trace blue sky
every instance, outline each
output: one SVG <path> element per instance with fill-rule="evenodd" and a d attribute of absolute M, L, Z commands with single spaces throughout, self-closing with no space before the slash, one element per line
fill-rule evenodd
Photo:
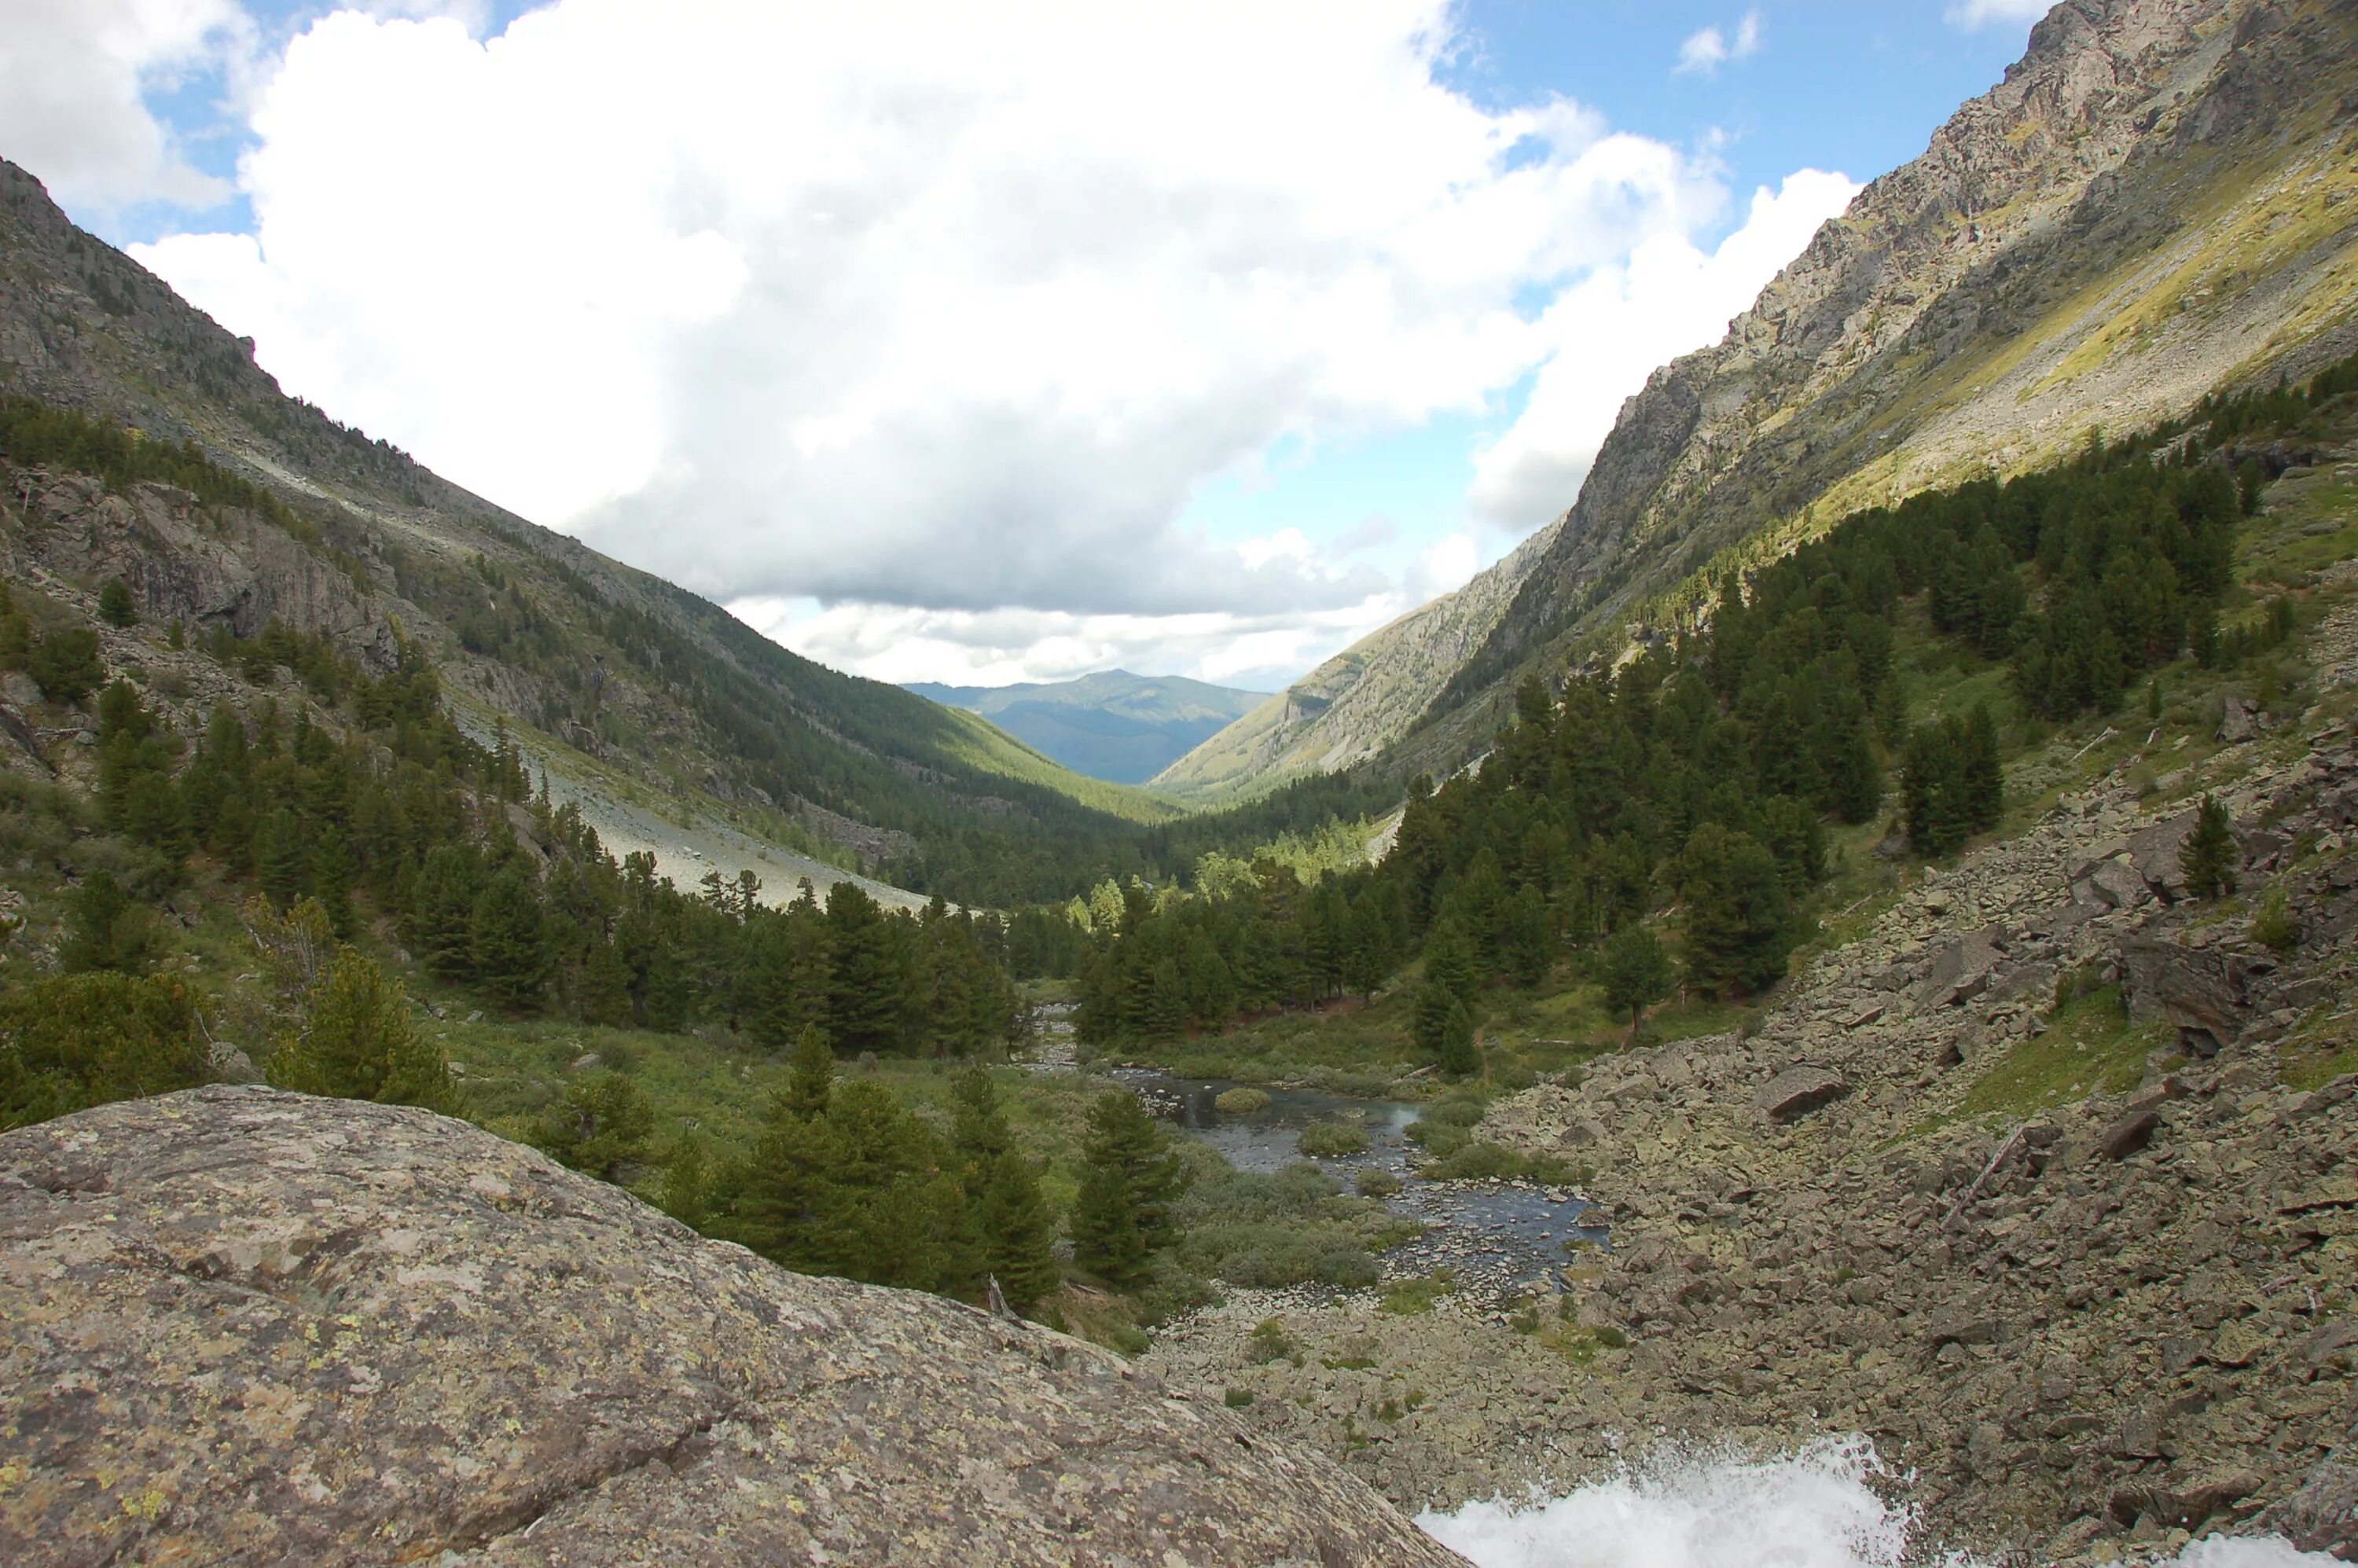
<path fill-rule="evenodd" d="M 1121 665 L 1271 687 L 1491 559 L 1570 503 L 1615 406 L 1660 359 L 1707 341 L 1854 186 L 1920 153 L 1932 129 L 2019 54 L 2030 20 L 2020 0 L 1897 5 L 1476 0 L 1445 14 L 1436 59 L 1431 0 L 1064 9 L 1026 0 L 979 29 L 954 5 L 872 23 L 824 8 L 709 0 L 662 6 L 389 2 L 370 16 L 238 0 L 31 0 L 41 15 L 0 46 L 0 148 L 48 179 L 72 213 L 243 333 L 287 385 L 495 499 L 714 596 L 806 653 L 882 677 L 990 684 Z"/>

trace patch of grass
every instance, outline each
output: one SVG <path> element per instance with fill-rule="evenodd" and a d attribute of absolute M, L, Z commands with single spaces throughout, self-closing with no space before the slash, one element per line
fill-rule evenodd
<path fill-rule="evenodd" d="M 1346 1157 L 1363 1152 L 1369 1147 L 1370 1140 L 1366 1128 L 1354 1120 L 1317 1121 L 1303 1129 L 1298 1139 L 1298 1150 L 1305 1156 L 1326 1157 Z"/>
<path fill-rule="evenodd" d="M 1569 1185 L 1576 1179 L 1572 1165 L 1556 1156 L 1546 1154 L 1531 1155 L 1485 1141 L 1469 1141 L 1455 1152 L 1421 1168 L 1418 1173 L 1429 1181 L 1497 1179 L 1524 1181 L 1545 1185 Z"/>
<path fill-rule="evenodd" d="M 1962 1116 L 1977 1117 L 1996 1113 L 2025 1116 L 2051 1106 L 2095 1093 L 2120 1093 L 2135 1087 L 2143 1076 L 2147 1054 L 2168 1041 L 2166 1023 L 2135 1024 L 2128 1018 L 2118 986 L 2106 986 L 2072 998 L 2056 1013 L 2048 1031 L 2037 1038 L 2015 1042 L 1968 1090 L 1959 1108 Z"/>
<path fill-rule="evenodd" d="M 1256 1395 L 1250 1390 L 1230 1386 L 1224 1390 L 1223 1401 L 1226 1407 L 1232 1410 L 1248 1408 L 1254 1403 Z"/>
<path fill-rule="evenodd" d="M 1416 1315 L 1431 1313 L 1441 1297 L 1454 1292 L 1458 1286 L 1454 1270 L 1441 1268 L 1427 1275 L 1393 1281 L 1384 1288 L 1379 1304 L 1379 1311 L 1391 1315 Z"/>

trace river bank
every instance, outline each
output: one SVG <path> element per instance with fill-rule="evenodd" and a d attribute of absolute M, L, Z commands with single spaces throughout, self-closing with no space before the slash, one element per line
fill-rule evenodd
<path fill-rule="evenodd" d="M 1574 1261 L 1557 1294 L 1520 1319 L 1445 1302 L 1418 1318 L 1385 1314 L 1368 1295 L 1322 1302 L 1243 1297 L 1170 1326 L 1145 1360 L 1172 1381 L 1250 1395 L 1253 1417 L 1331 1452 L 1406 1507 L 1442 1506 L 1535 1485 L 1556 1496 L 1653 1450 L 1696 1444 L 1767 1456 L 1855 1433 L 1870 1436 L 1940 1540 L 2051 1563 L 2164 1555 L 2196 1530 L 2277 1526 L 2301 1541 L 2358 1551 L 2358 1106 L 2351 1076 L 2320 1076 L 2347 1053 L 2358 919 L 2358 753 L 2346 723 L 2315 721 L 2257 753 L 2227 752 L 2158 793 L 2122 770 L 2059 800 L 2040 823 L 1928 879 L 1787 987 L 1755 1033 L 1714 1036 L 1599 1062 L 1577 1088 L 1547 1086 L 1492 1106 L 1480 1135 L 1529 1152 L 1574 1150 L 1599 1172 L 1616 1246 Z M 2246 881 L 2282 888 L 2300 940 L 2282 955 L 2251 938 L 2252 907 L 2189 901 L 2173 882 L 2191 799 L 2209 788 L 2234 812 Z M 1276 1315 L 1299 1358 L 1263 1360 L 1253 1329 Z"/>

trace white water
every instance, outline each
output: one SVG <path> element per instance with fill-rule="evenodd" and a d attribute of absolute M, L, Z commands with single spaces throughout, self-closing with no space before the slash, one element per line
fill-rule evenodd
<path fill-rule="evenodd" d="M 1820 1441 L 1789 1456 L 1766 1462 L 1690 1455 L 1636 1468 L 1557 1498 L 1537 1498 L 1520 1506 L 1496 1499 L 1468 1503 L 1452 1513 L 1424 1512 L 1416 1523 L 1482 1568 L 1901 1568 L 1916 1522 L 1911 1509 L 1879 1496 L 1873 1482 L 1890 1489 L 1891 1477 L 1864 1438 Z M 2281 1540 L 2210 1538 L 2188 1543 L 2173 1568 L 2346 1568 L 2329 1555 L 2296 1552 Z M 1978 1568 L 1967 1559 L 1952 1558 L 1947 1568 Z"/>

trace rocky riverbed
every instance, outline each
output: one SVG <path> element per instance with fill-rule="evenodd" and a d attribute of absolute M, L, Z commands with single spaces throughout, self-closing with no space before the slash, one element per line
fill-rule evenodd
<path fill-rule="evenodd" d="M 2358 976 L 2350 935 L 2358 928 L 2358 751 L 2346 726 L 2314 724 L 2299 736 L 2262 736 L 2149 787 L 2125 770 L 2061 799 L 2033 827 L 1923 880 L 1851 942 L 1823 954 L 1782 990 L 1758 1029 L 1608 1058 L 1575 1087 L 1546 1086 L 1493 1107 L 1481 1135 L 1525 1150 L 1573 1151 L 1604 1174 L 1616 1246 L 1573 1260 L 1554 1295 L 1520 1318 L 1445 1299 L 1429 1314 L 1386 1314 L 1374 1300 L 1238 1296 L 1165 1334 L 1146 1361 L 1173 1381 L 1232 1390 L 1252 1421 L 1308 1438 L 1408 1507 L 1574 1486 L 1660 1444 L 1705 1444 L 1776 1454 L 1827 1433 L 1868 1433 L 1940 1537 L 2056 1562 L 2158 1553 L 2201 1529 L 2275 1528 L 2304 1544 L 2358 1554 L 2358 1081 L 2283 1087 L 2279 1046 L 2346 1051 Z M 2248 914 L 2187 898 L 2179 851 L 2206 787 L 2232 809 L 2245 881 L 2282 885 L 2299 945 L 2280 954 L 2254 940 Z M 2131 1054 L 2004 1087 L 2055 1026 L 2061 994 L 2116 986 L 2132 1016 Z M 1279 1318 L 1286 1356 L 1255 1328 Z"/>

